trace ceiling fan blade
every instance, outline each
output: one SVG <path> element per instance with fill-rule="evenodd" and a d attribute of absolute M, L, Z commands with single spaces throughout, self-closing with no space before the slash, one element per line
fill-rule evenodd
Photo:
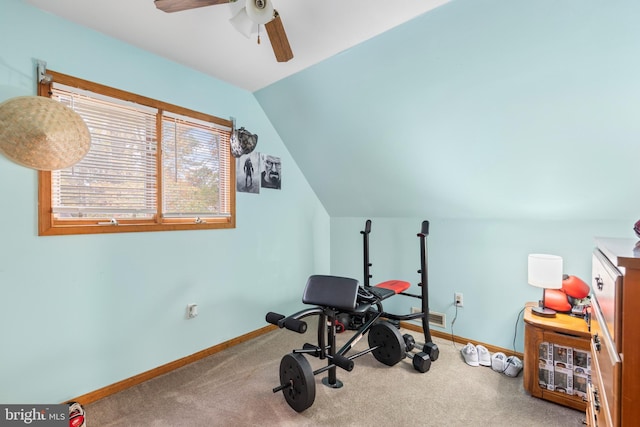
<path fill-rule="evenodd" d="M 278 62 L 286 62 L 293 58 L 293 53 L 289 44 L 289 42 L 280 17 L 277 11 L 274 11 L 274 19 L 266 23 L 265 26 L 275 55 Z"/>
<path fill-rule="evenodd" d="M 231 0 L 154 0 L 156 8 L 168 13 L 176 12 L 186 10 L 207 6 L 229 3 Z"/>

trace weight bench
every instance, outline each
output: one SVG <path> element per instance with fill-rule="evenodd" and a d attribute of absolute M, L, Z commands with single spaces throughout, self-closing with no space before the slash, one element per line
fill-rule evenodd
<path fill-rule="evenodd" d="M 336 367 L 349 371 L 354 368 L 353 360 L 371 352 L 376 359 L 389 366 L 396 364 L 405 357 L 405 346 L 401 335 L 396 327 L 388 322 L 379 320 L 385 312 L 378 310 L 383 299 L 396 293 L 391 290 L 383 287 L 372 293 L 360 286 L 357 280 L 343 277 L 323 275 L 314 275 L 309 277 L 302 298 L 303 303 L 315 306 L 285 317 L 279 314 L 271 312 L 266 315 L 267 322 L 300 333 L 306 332 L 308 324 L 302 319 L 314 315 L 318 316 L 318 345 L 306 343 L 302 348 L 284 356 L 280 365 L 280 386 L 274 388 L 273 392 L 283 391 L 285 399 L 294 410 L 301 412 L 311 406 L 315 398 L 315 375 L 328 371 L 328 376 L 322 380 L 323 384 L 333 388 L 340 388 L 344 384 L 336 378 Z M 339 349 L 336 344 L 336 315 L 342 312 L 353 314 L 369 314 L 369 320 Z M 346 355 L 352 348 L 368 331 L 370 348 L 352 355 Z M 303 354 L 327 360 L 327 366 L 314 371 Z"/>
<path fill-rule="evenodd" d="M 272 312 L 267 313 L 266 322 L 300 333 L 307 332 L 307 324 L 303 319 L 310 316 L 318 316 L 317 344 L 305 343 L 302 349 L 295 349 L 281 359 L 279 371 L 280 385 L 272 389 L 274 393 L 282 391 L 286 401 L 295 411 L 302 412 L 311 406 L 315 399 L 315 383 L 314 376 L 324 372 L 329 374 L 321 382 L 330 388 L 340 388 L 344 384 L 336 378 L 337 367 L 349 372 L 354 369 L 354 360 L 364 355 L 371 353 L 377 361 L 392 367 L 406 357 L 413 358 L 413 367 L 420 372 L 428 372 L 431 362 L 438 358 L 439 350 L 431 340 L 427 325 L 424 331 L 428 339 L 421 352 L 415 355 L 409 352 L 417 345 L 410 334 L 401 335 L 398 327 L 390 322 L 422 319 L 425 326 L 428 309 L 418 313 L 400 315 L 384 312 L 383 301 L 397 294 L 411 295 L 406 293 L 410 286 L 407 281 L 391 280 L 372 286 L 368 286 L 368 254 L 365 264 L 365 286 L 360 286 L 356 279 L 327 275 L 313 275 L 308 278 L 303 294 L 302 303 L 313 306 L 287 316 Z M 336 343 L 338 316 L 357 316 L 363 320 L 353 335 L 339 349 Z M 327 365 L 314 371 L 304 355 L 327 360 Z M 365 334 L 368 334 L 368 348 L 353 354 L 349 353 Z M 422 298 L 426 291 L 426 253 L 423 247 L 421 269 L 423 284 Z M 426 232 L 419 234 L 424 247 Z M 366 228 L 370 231 L 370 220 Z M 426 303 L 423 297 L 423 308 Z"/>

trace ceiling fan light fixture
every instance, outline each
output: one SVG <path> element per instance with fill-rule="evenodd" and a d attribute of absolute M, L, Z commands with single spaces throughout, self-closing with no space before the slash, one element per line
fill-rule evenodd
<path fill-rule="evenodd" d="M 258 31 L 258 24 L 251 20 L 247 13 L 246 8 L 241 8 L 236 15 L 231 18 L 230 21 L 236 30 L 248 38 L 254 33 Z"/>
<path fill-rule="evenodd" d="M 271 0 L 247 0 L 245 8 L 248 16 L 253 22 L 259 25 L 263 25 L 270 21 L 274 18 L 274 8 Z"/>

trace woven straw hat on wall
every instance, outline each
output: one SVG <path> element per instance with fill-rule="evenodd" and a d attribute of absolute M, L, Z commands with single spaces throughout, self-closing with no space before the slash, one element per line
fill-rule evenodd
<path fill-rule="evenodd" d="M 46 97 L 36 96 L 25 96 L 12 98 L 0 104 L 0 152 L 14 162 L 27 167 L 39 170 L 54 170 L 63 169 L 73 165 L 81 160 L 88 153 L 91 143 L 91 137 L 88 129 L 81 116 L 71 109 L 59 102 Z"/>

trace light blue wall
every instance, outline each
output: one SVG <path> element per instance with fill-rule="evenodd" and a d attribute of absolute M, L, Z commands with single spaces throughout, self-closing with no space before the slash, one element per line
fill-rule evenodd
<path fill-rule="evenodd" d="M 640 2 L 633 0 L 605 2 L 598 0 L 454 0 L 430 12 L 259 91 L 255 95 L 331 216 L 331 272 L 362 279 L 360 233 L 367 217 L 373 218 L 372 255 L 375 279 L 403 278 L 416 284 L 419 261 L 416 234 L 423 219 L 431 220 L 430 261 L 432 310 L 447 313 L 448 331 L 455 311 L 452 306 L 454 291 L 464 292 L 466 306 L 459 312 L 454 331 L 457 335 L 511 348 L 516 317 L 525 302 L 538 299 L 542 292 L 526 284 L 527 253 L 542 252 L 562 255 L 566 271 L 588 280 L 594 236 L 635 237 L 631 227 L 640 217 L 638 190 L 640 74 Z M 521 330 L 515 344 L 522 350 Z"/>
<path fill-rule="evenodd" d="M 591 284 L 591 254 L 595 244 L 595 237 L 631 237 L 633 233 L 628 223 L 619 221 L 563 221 L 455 219 L 430 219 L 430 233 L 427 240 L 428 252 L 429 292 L 430 310 L 446 314 L 446 328 L 433 328 L 437 330 L 451 332 L 451 322 L 455 315 L 454 292 L 463 292 L 465 307 L 459 308 L 453 331 L 456 335 L 502 347 L 512 349 L 517 317 L 525 302 L 538 300 L 542 295 L 541 290 L 527 284 L 527 257 L 529 253 L 548 253 L 562 256 L 565 274 L 576 275 Z M 418 236 L 422 221 L 430 218 L 371 218 L 373 223 L 370 237 L 370 261 L 372 265 L 372 284 L 391 279 L 407 280 L 412 284 L 414 293 L 419 293 L 420 246 Z M 331 257 L 332 273 L 363 280 L 362 231 L 367 218 L 331 218 Z M 385 306 L 388 311 L 403 314 L 410 313 L 410 306 L 419 306 L 419 300 L 395 295 Z M 515 350 L 523 351 L 523 321 L 519 318 Z"/>
<path fill-rule="evenodd" d="M 255 95 L 332 218 L 354 216 L 511 219 L 622 220 L 634 223 L 640 214 L 640 198 L 630 196 L 628 187 L 637 183 L 640 131 L 637 111 L 640 94 L 640 2 L 636 0 L 454 0 L 430 12 L 259 91 Z"/>
<path fill-rule="evenodd" d="M 222 117 L 236 116 L 238 123 L 259 135 L 258 151 L 282 157 L 283 184 L 282 191 L 264 190 L 258 195 L 239 193 L 237 197 L 237 229 L 223 230 L 47 237 L 37 237 L 37 173 L 0 157 L 0 379 L 0 403 L 59 402 L 100 388 L 265 326 L 264 315 L 269 310 L 288 312 L 299 308 L 303 285 L 311 272 L 329 273 L 329 217 L 252 94 L 28 6 L 19 0 L 3 0 L 0 5 L 0 102 L 15 96 L 35 95 L 35 59 L 45 60 L 51 69 Z M 194 320 L 185 320 L 186 304 L 198 303 L 201 314 Z"/>

